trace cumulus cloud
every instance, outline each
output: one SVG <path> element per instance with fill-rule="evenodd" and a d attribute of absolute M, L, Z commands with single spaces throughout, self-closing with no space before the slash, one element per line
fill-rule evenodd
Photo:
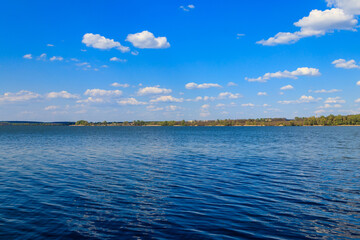
<path fill-rule="evenodd" d="M 120 90 L 111 90 L 95 89 L 87 89 L 84 94 L 92 97 L 103 96 L 120 96 L 122 95 L 122 91 Z"/>
<path fill-rule="evenodd" d="M 82 100 L 78 100 L 77 103 L 102 103 L 107 102 L 102 98 L 87 97 L 89 98 Z"/>
<path fill-rule="evenodd" d="M 127 62 L 127 60 L 125 59 L 121 59 L 116 57 L 112 57 L 111 59 L 110 57 L 110 61 L 117 62 Z"/>
<path fill-rule="evenodd" d="M 335 97 L 331 98 L 327 98 L 324 103 L 345 103 L 346 101 L 342 99 L 340 98 L 342 97 Z"/>
<path fill-rule="evenodd" d="M 139 33 L 133 34 L 129 34 L 126 39 L 126 41 L 130 42 L 134 45 L 132 46 L 143 49 L 158 49 L 169 48 L 170 46 L 169 42 L 168 42 L 166 37 L 155 37 L 154 34 L 148 31 L 144 31 Z"/>
<path fill-rule="evenodd" d="M 256 106 L 252 103 L 248 103 L 244 104 L 241 104 L 242 107 L 252 107 Z"/>
<path fill-rule="evenodd" d="M 291 85 L 287 85 L 282 87 L 279 89 L 284 91 L 287 90 L 291 90 L 295 88 Z"/>
<path fill-rule="evenodd" d="M 233 82 L 230 82 L 226 85 L 230 87 L 233 86 L 237 86 L 239 85 Z"/>
<path fill-rule="evenodd" d="M 238 93 L 232 94 L 234 93 L 228 92 L 223 92 L 219 94 L 218 97 L 219 99 L 223 99 L 227 98 L 232 99 L 237 99 L 242 97 L 242 95 Z"/>
<path fill-rule="evenodd" d="M 161 111 L 165 109 L 161 107 L 156 107 L 153 105 L 149 105 L 151 106 L 147 106 L 146 109 L 149 111 Z"/>
<path fill-rule="evenodd" d="M 334 7 L 342 9 L 346 12 L 350 14 L 359 15 L 360 13 L 360 2 L 357 0 L 326 0 L 328 4 L 329 7 Z"/>
<path fill-rule="evenodd" d="M 119 87 L 126 88 L 130 87 L 130 85 L 126 83 L 124 84 L 122 84 L 115 82 L 110 85 L 114 87 Z"/>
<path fill-rule="evenodd" d="M 292 100 L 278 101 L 278 103 L 283 104 L 293 104 L 308 103 L 317 102 L 323 99 L 321 98 L 319 98 L 315 99 L 315 98 L 311 96 L 306 96 L 305 95 L 301 96 L 298 100 Z"/>
<path fill-rule="evenodd" d="M 16 93 L 7 92 L 2 95 L 0 95 L 0 103 L 3 102 L 16 102 L 27 101 L 41 98 L 41 95 L 30 91 L 22 90 Z"/>
<path fill-rule="evenodd" d="M 164 102 L 182 102 L 185 100 L 182 98 L 176 98 L 172 96 L 168 95 L 169 96 L 161 96 L 155 99 L 150 100 L 151 103 Z"/>
<path fill-rule="evenodd" d="M 360 86 L 360 81 L 358 81 L 357 84 L 357 86 Z"/>
<path fill-rule="evenodd" d="M 50 105 L 52 106 L 48 106 L 43 109 L 47 111 L 52 111 L 58 109 L 58 106 Z"/>
<path fill-rule="evenodd" d="M 58 92 L 51 92 L 47 94 L 47 98 L 58 98 L 71 99 L 75 99 L 79 98 L 79 96 L 74 94 L 72 94 L 66 91 L 62 91 Z"/>
<path fill-rule="evenodd" d="M 360 66 L 356 64 L 355 60 L 351 60 L 347 61 L 344 59 L 339 59 L 332 62 L 332 64 L 337 68 L 352 69 L 356 68 L 360 68 Z"/>
<path fill-rule="evenodd" d="M 122 52 L 126 52 L 130 51 L 129 47 L 122 46 L 120 43 L 120 42 L 115 41 L 112 39 L 105 38 L 105 37 L 98 34 L 87 33 L 83 36 L 82 43 L 83 43 L 88 47 L 93 47 L 93 48 L 105 50 L 115 48 L 121 51 Z"/>
<path fill-rule="evenodd" d="M 159 94 L 168 94 L 172 92 L 172 90 L 171 89 L 161 88 L 157 86 L 153 87 L 148 87 L 142 88 L 138 90 L 138 95 L 142 95 Z"/>
<path fill-rule="evenodd" d="M 335 108 L 339 108 L 343 106 L 339 104 L 330 105 L 332 104 L 326 104 L 323 106 L 318 107 L 321 109 Z"/>
<path fill-rule="evenodd" d="M 355 103 L 360 103 L 360 98 L 359 98 L 355 100 Z"/>
<path fill-rule="evenodd" d="M 37 59 L 37 60 L 41 60 L 45 61 L 47 57 L 47 54 L 45 53 L 41 54 Z"/>
<path fill-rule="evenodd" d="M 25 59 L 32 59 L 32 54 L 27 54 L 22 57 Z"/>
<path fill-rule="evenodd" d="M 195 8 L 196 7 L 192 4 L 185 6 L 180 6 L 180 10 L 181 9 L 188 12 L 189 11 Z"/>
<path fill-rule="evenodd" d="M 199 84 L 192 82 L 191 83 L 187 83 L 185 86 L 186 89 L 205 89 L 213 87 L 216 87 L 221 88 L 221 85 L 212 83 L 207 83 Z"/>
<path fill-rule="evenodd" d="M 117 101 L 118 104 L 123 105 L 143 105 L 147 104 L 146 102 L 142 102 L 137 100 L 134 98 L 127 98 L 125 99 L 124 99 Z"/>
<path fill-rule="evenodd" d="M 309 90 L 309 92 L 318 93 L 333 93 L 339 92 L 343 91 L 339 89 L 334 89 L 328 90 L 323 89 L 319 90 Z"/>
<path fill-rule="evenodd" d="M 265 92 L 258 92 L 257 95 L 260 96 L 267 96 L 267 93 Z"/>
<path fill-rule="evenodd" d="M 260 77 L 256 78 L 247 78 L 247 77 L 244 79 L 250 82 L 267 82 L 269 79 L 274 78 L 283 78 L 298 79 L 298 77 L 303 76 L 317 76 L 321 75 L 321 74 L 318 69 L 314 68 L 302 67 L 290 72 L 291 71 L 286 70 L 284 71 L 280 71 L 273 73 L 267 73 Z"/>
<path fill-rule="evenodd" d="M 298 41 L 303 38 L 314 36 L 322 36 L 328 33 L 334 32 L 336 30 L 348 30 L 355 31 L 358 21 L 352 12 L 339 8 L 333 8 L 322 11 L 320 10 L 312 10 L 308 16 L 304 17 L 294 24 L 295 26 L 300 28 L 300 30 L 294 33 L 288 32 L 280 32 L 273 37 L 266 40 L 261 40 L 256 43 L 260 44 L 267 46 L 273 46 L 281 44 L 292 44 Z"/>
<path fill-rule="evenodd" d="M 63 59 L 63 57 L 59 56 L 54 56 L 50 58 L 50 61 L 62 61 Z"/>

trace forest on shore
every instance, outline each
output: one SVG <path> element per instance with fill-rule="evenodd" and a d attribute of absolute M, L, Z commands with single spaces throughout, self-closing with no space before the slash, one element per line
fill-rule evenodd
<path fill-rule="evenodd" d="M 303 118 L 297 117 L 295 119 L 277 118 L 269 118 L 247 119 L 238 119 L 234 120 L 230 119 L 220 120 L 196 120 L 184 121 L 186 120 L 178 121 L 146 121 L 138 120 L 130 122 L 127 121 L 123 122 L 90 122 L 83 120 L 77 121 L 74 126 L 353 126 L 360 125 L 360 114 L 357 115 L 349 115 L 345 116 L 339 115 L 335 116 L 333 115 L 317 117 L 301 117 Z"/>

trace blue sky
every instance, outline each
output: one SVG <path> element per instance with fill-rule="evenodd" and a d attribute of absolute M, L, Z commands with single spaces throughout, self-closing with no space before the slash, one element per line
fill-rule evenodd
<path fill-rule="evenodd" d="M 12 120 L 69 121 L 84 119 L 93 121 L 172 120 L 278 117 L 286 117 L 360 113 L 360 36 L 358 31 L 360 10 L 360 0 L 312 0 L 294 1 L 283 0 L 271 1 L 230 0 L 218 1 L 207 0 L 119 1 L 21 1 L 5 0 L 0 3 L 0 28 L 2 32 L 0 58 L 0 120 Z"/>

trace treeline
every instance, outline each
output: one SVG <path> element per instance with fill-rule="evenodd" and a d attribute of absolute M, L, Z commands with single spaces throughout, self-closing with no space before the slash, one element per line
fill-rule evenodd
<path fill-rule="evenodd" d="M 127 121 L 123 122 L 90 122 L 83 120 L 78 121 L 74 124 L 77 126 L 329 126 L 360 125 L 360 114 L 358 115 L 350 115 L 344 116 L 340 115 L 336 116 L 332 115 L 327 116 L 302 118 L 296 117 L 295 119 L 277 118 L 269 118 L 247 119 L 240 119 L 234 120 L 230 119 L 220 120 L 204 120 L 202 121 L 198 120 L 184 121 L 186 120 L 178 121 L 144 121 L 138 120 L 130 122 Z"/>
<path fill-rule="evenodd" d="M 0 121 L 0 126 L 68 126 L 73 125 L 76 123 L 74 122 L 37 122 L 19 121 Z"/>

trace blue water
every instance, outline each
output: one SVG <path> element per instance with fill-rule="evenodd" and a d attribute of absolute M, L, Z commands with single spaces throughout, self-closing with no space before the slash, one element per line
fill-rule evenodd
<path fill-rule="evenodd" d="M 0 127 L 0 239 L 343 239 L 360 238 L 360 127 L 138 127 Z"/>

